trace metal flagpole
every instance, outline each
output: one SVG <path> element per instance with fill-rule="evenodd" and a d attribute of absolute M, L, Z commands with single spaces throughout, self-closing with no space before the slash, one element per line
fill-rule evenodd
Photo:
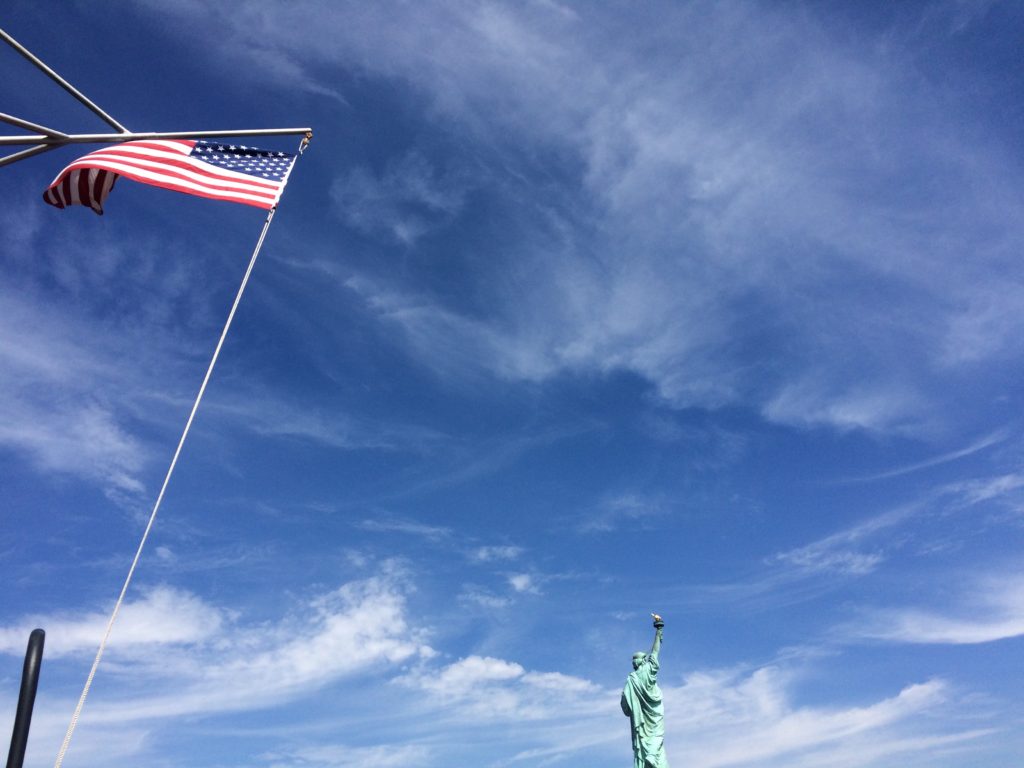
<path fill-rule="evenodd" d="M 301 135 L 310 131 L 310 127 L 293 127 L 295 128 L 221 130 L 173 132 L 130 132 L 110 134 L 66 134 L 49 129 L 44 129 L 51 132 L 32 135 L 0 136 L 0 145 L 18 145 L 37 144 L 58 145 L 81 143 L 116 143 L 141 140 L 206 138 L 217 138 L 247 136 L 264 136 Z M 44 130 L 41 126 L 36 126 L 23 120 L 0 113 L 0 120 L 23 126 L 32 125 L 35 129 Z"/>
<path fill-rule="evenodd" d="M 0 113 L 0 121 L 23 127 L 30 125 L 44 133 L 15 136 L 0 136 L 0 146 L 34 145 L 29 149 L 0 158 L 0 166 L 7 165 L 29 156 L 65 145 L 85 143 L 119 143 L 131 141 L 181 139 L 222 138 L 248 136 L 308 135 L 312 128 L 305 127 L 270 129 L 249 129 L 175 132 L 131 132 L 111 134 L 66 134 L 36 125 L 12 116 Z"/>
<path fill-rule="evenodd" d="M 60 768 L 90 689 L 118 613 L 121 607 L 176 465 L 229 330 L 277 208 L 276 204 L 268 213 L 258 240 L 250 259 L 202 382 L 172 458 L 135 555 L 108 623 L 80 697 L 73 714 L 53 768 Z M 301 141 L 295 162 L 303 154 L 310 141 L 310 132 Z"/>

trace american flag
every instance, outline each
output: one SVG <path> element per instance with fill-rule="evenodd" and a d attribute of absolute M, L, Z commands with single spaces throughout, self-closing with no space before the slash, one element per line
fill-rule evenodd
<path fill-rule="evenodd" d="M 43 194 L 45 202 L 60 208 L 72 205 L 90 206 L 98 215 L 103 213 L 102 206 L 119 176 L 144 183 L 193 195 L 245 204 L 265 209 L 276 207 L 296 157 L 288 153 L 262 150 L 239 145 L 226 145 L 197 140 L 146 140 L 127 142 L 102 148 L 76 160 L 62 170 Z"/>

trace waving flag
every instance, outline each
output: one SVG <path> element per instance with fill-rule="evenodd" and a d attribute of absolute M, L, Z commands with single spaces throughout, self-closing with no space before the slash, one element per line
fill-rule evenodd
<path fill-rule="evenodd" d="M 193 195 L 245 204 L 264 209 L 271 209 L 277 204 L 296 157 L 286 152 L 267 151 L 239 145 L 226 145 L 197 140 L 142 140 L 108 146 L 79 158 L 63 169 L 43 194 L 45 202 L 60 208 L 72 205 L 88 206 L 99 215 L 103 213 L 103 205 L 119 175 L 140 182 Z"/>

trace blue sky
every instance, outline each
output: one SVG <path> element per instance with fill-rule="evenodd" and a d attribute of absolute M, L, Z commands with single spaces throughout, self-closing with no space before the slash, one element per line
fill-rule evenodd
<path fill-rule="evenodd" d="M 0 25 L 134 131 L 313 126 L 317 135 L 294 173 L 175 475 L 65 762 L 227 768 L 627 765 L 632 757 L 618 697 L 634 651 L 650 644 L 650 611 L 666 616 L 662 667 L 669 758 L 674 766 L 1007 767 L 1023 752 L 1021 655 L 1024 632 L 1024 421 L 1021 417 L 1024 321 L 1021 6 L 986 2 L 856 3 L 216 3 L 10 3 Z M 0 564 L 0 712 L 12 719 L 27 632 L 42 625 L 48 640 L 27 765 L 51 765 L 262 221 L 260 211 L 121 182 L 100 216 L 43 205 L 41 190 L 77 152 L 71 147 L 2 169 L 0 304 Z M 103 124 L 10 50 L 1 51 L 3 111 L 66 131 L 102 132 Z M 291 151 L 292 138 L 262 144 Z"/>

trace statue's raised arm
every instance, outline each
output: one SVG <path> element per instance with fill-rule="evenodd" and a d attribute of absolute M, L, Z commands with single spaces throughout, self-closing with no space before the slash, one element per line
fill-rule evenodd
<path fill-rule="evenodd" d="M 659 614 L 651 613 L 654 620 L 655 636 L 650 653 L 650 655 L 657 659 L 660 650 L 663 634 L 664 622 Z"/>
<path fill-rule="evenodd" d="M 659 615 L 653 613 L 655 636 L 650 653 L 638 652 L 633 655 L 633 671 L 627 679 L 621 698 L 621 707 L 625 715 L 630 719 L 635 768 L 669 768 L 664 748 L 664 720 L 662 696 L 657 680 L 660 665 L 658 657 L 662 640 L 664 622 Z"/>

